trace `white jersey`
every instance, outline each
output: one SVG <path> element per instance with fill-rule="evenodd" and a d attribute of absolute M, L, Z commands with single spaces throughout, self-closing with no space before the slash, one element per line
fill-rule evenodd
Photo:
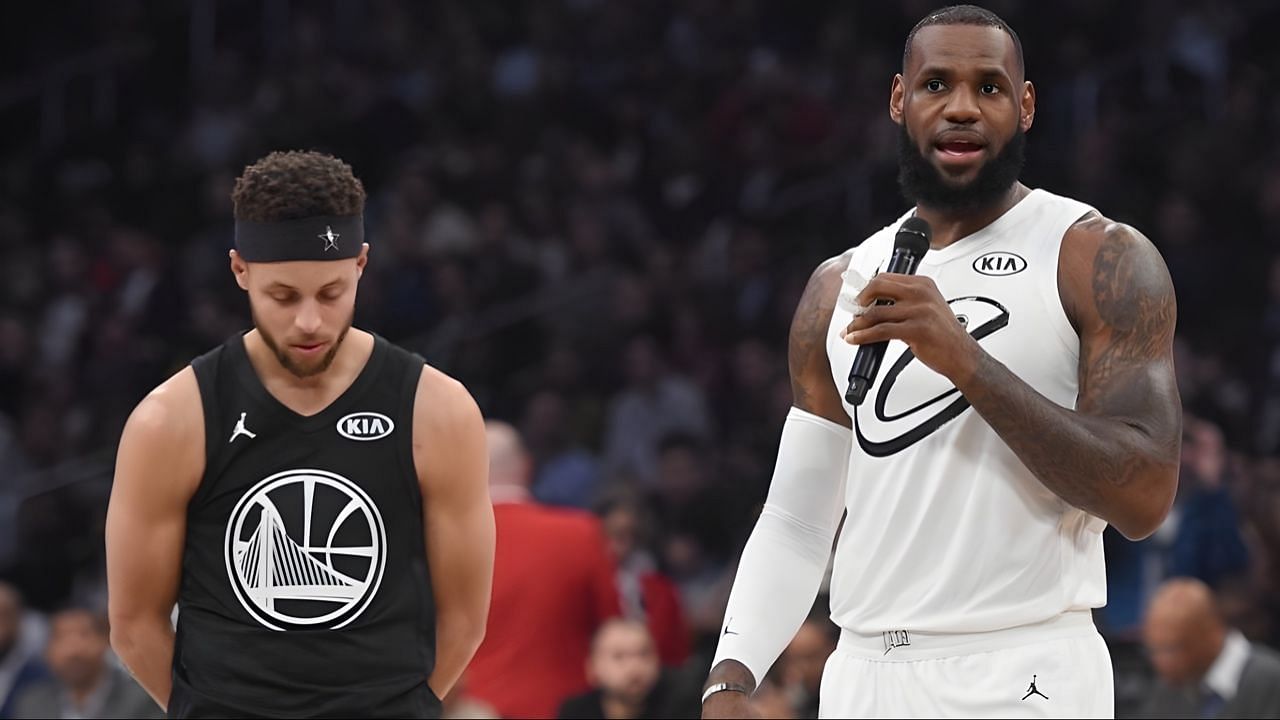
<path fill-rule="evenodd" d="M 831 599 L 832 619 L 847 630 L 872 634 L 893 631 L 968 633 L 1010 628 L 1043 621 L 1069 611 L 1103 606 L 1106 600 L 1102 537 L 1105 522 L 1065 503 L 1040 483 L 950 382 L 915 359 L 903 342 L 890 341 L 875 382 L 860 407 L 845 404 L 855 426 L 846 489 L 847 514 L 836 551 Z M 1062 308 L 1057 281 L 1059 250 L 1065 231 L 1092 208 L 1079 202 L 1036 189 L 990 225 L 924 257 L 916 274 L 932 278 L 956 315 L 986 351 L 1053 403 L 1074 409 L 1077 398 L 1079 339 Z M 887 264 L 903 216 L 855 248 L 829 329 L 827 347 L 834 381 L 842 398 L 856 348 L 839 337 L 850 320 L 857 273 L 868 279 Z"/>

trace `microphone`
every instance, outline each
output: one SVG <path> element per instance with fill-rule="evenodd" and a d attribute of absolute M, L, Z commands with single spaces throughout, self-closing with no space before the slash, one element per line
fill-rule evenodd
<path fill-rule="evenodd" d="M 911 275 L 915 273 L 921 259 L 929 249 L 932 232 L 929 223 L 921 218 L 913 216 L 903 222 L 896 234 L 893 251 L 885 272 Z M 877 375 L 888 341 L 881 342 L 859 346 L 849 373 L 849 382 L 845 397 L 846 401 L 853 405 L 860 405 Z M 876 305 L 892 305 L 892 300 L 878 299 Z"/>

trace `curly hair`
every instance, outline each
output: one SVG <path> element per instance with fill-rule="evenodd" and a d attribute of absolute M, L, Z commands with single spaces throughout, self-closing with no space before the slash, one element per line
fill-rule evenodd
<path fill-rule="evenodd" d="M 331 155 L 312 151 L 288 151 L 272 153 L 248 166 L 236 181 L 232 194 L 235 219 L 257 222 L 276 222 L 323 215 L 344 216 L 363 214 L 366 196 L 364 188 L 347 163 Z"/>

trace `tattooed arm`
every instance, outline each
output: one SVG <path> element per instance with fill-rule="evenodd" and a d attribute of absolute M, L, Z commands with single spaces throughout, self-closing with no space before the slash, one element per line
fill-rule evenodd
<path fill-rule="evenodd" d="M 1154 532 L 1170 509 L 1176 487 L 1181 437 L 1181 406 L 1173 372 L 1172 347 L 1176 310 L 1172 283 L 1158 251 L 1136 230 L 1091 214 L 1068 230 L 1063 241 L 1058 275 L 1062 302 L 1080 337 L 1079 390 L 1076 410 L 1065 408 L 1045 398 L 992 357 L 960 326 L 930 278 L 882 273 L 871 280 L 858 299 L 864 306 L 881 297 L 896 301 L 892 306 L 875 307 L 850 323 L 847 341 L 859 344 L 895 338 L 905 341 L 922 363 L 949 378 L 1041 483 L 1065 501 L 1106 520 L 1127 537 L 1140 540 Z"/>
<path fill-rule="evenodd" d="M 842 282 L 842 276 L 850 261 L 852 251 L 825 261 L 813 272 L 794 315 L 789 338 L 788 360 L 794 406 L 823 418 L 851 428 L 851 420 L 842 403 L 839 390 L 833 382 L 826 343 L 828 329 Z"/>
<path fill-rule="evenodd" d="M 1010 371 L 984 352 L 970 381 L 961 389 L 974 407 L 1043 483 L 1065 501 L 1108 521 L 1127 537 L 1135 540 L 1152 534 L 1170 510 L 1176 488 L 1181 438 L 1181 405 L 1174 374 L 1172 346 L 1176 317 L 1174 290 L 1162 258 L 1148 240 L 1132 228 L 1092 214 L 1072 227 L 1064 238 L 1059 266 L 1059 289 L 1066 310 L 1080 336 L 1079 387 L 1076 412 L 1053 405 L 1022 383 L 1010 383 Z"/>

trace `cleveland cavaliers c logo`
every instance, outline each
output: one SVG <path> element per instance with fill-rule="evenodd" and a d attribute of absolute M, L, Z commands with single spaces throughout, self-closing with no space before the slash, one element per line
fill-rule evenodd
<path fill-rule="evenodd" d="M 970 407 L 969 403 L 947 379 L 916 360 L 914 354 L 904 343 L 893 341 L 889 346 L 877 385 L 872 388 L 874 401 L 853 408 L 854 430 L 860 446 L 869 456 L 882 457 L 894 454 L 925 438 Z M 972 296 L 949 300 L 948 305 L 978 342 L 1008 325 L 1010 314 L 1005 307 L 990 298 Z M 903 350 L 890 364 L 895 347 Z M 867 412 L 869 403 L 873 409 L 873 413 Z"/>
<path fill-rule="evenodd" d="M 378 590 L 385 566 L 386 554 L 385 528 L 378 509 L 361 487 L 339 475 L 322 470 L 298 469 L 281 472 L 264 479 L 243 496 L 231 514 L 226 530 L 225 553 L 227 572 L 236 597 L 253 618 L 271 630 L 339 629 L 351 623 L 366 609 Z"/>

